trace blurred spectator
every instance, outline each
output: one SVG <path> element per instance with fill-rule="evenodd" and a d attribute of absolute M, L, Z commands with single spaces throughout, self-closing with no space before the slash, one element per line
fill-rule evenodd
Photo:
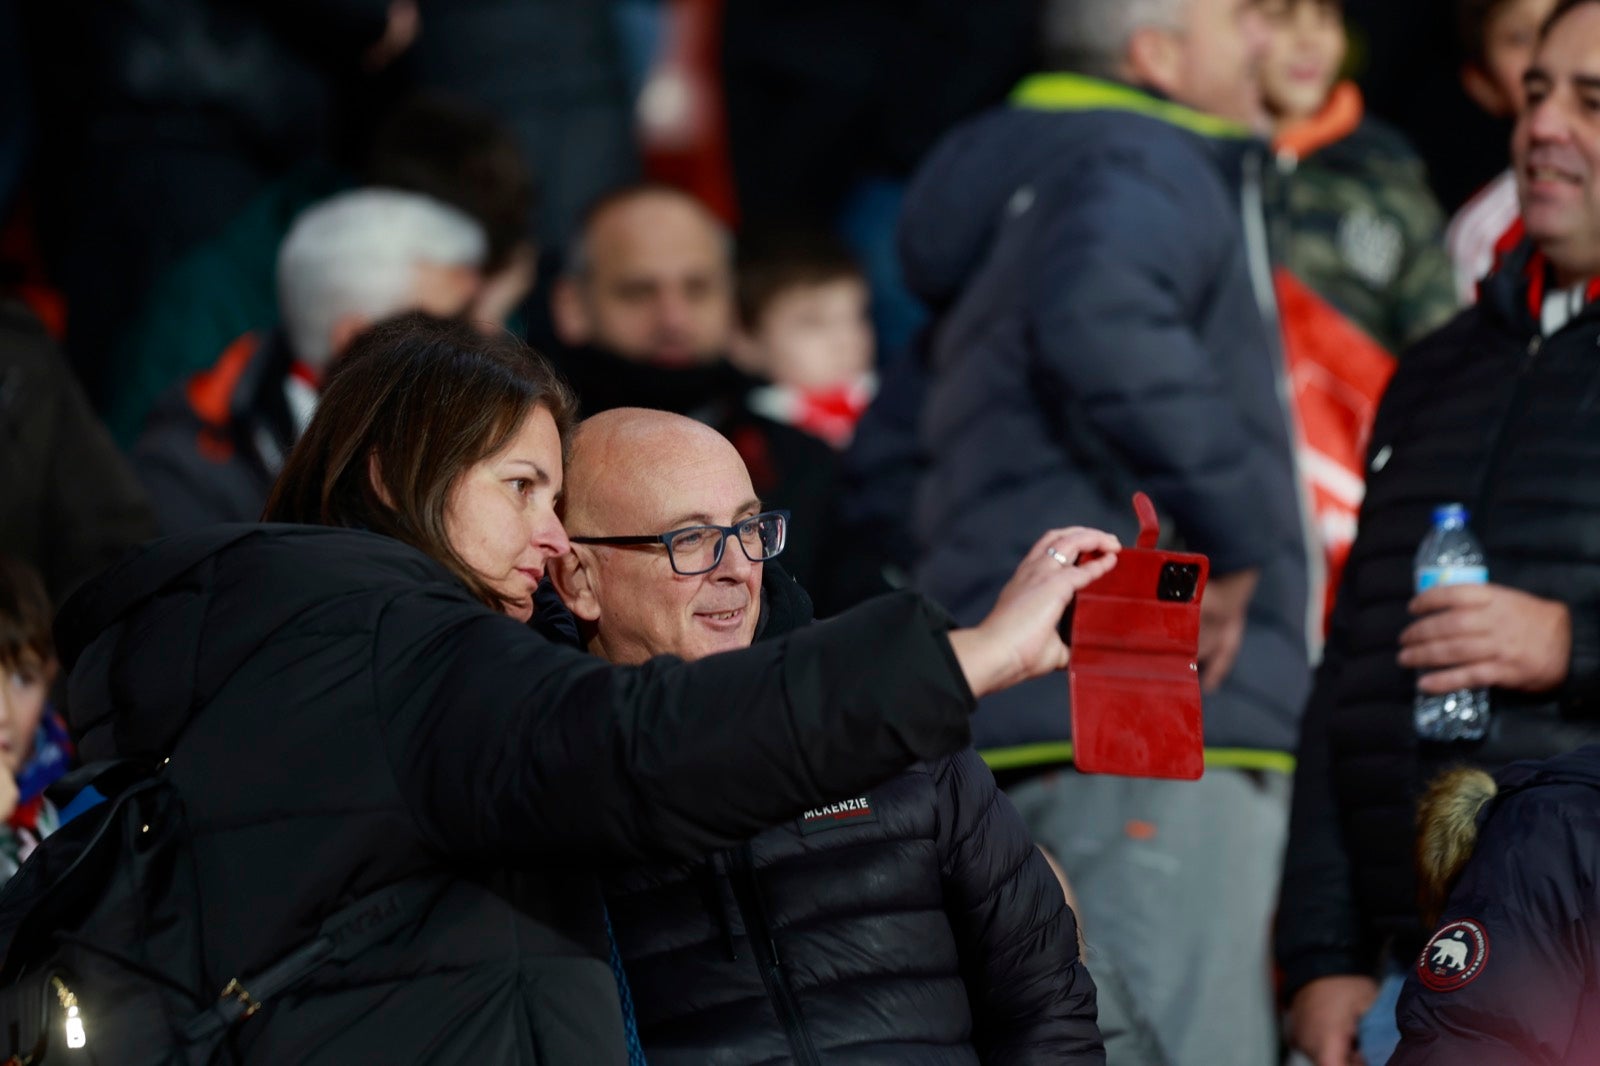
<path fill-rule="evenodd" d="M 98 405 L 104 403 L 109 382 L 103 372 L 147 285 L 189 247 L 218 231 L 267 185 L 307 159 L 333 156 L 340 142 L 343 107 L 357 82 L 403 53 L 418 33 L 416 0 L 279 0 L 99 0 L 75 5 L 31 5 L 33 44 L 46 59 L 36 64 L 42 156 L 41 219 L 46 248 L 53 248 L 71 312 L 67 351 Z"/>
<path fill-rule="evenodd" d="M 557 336 L 566 349 L 553 360 L 575 388 L 585 415 L 620 407 L 647 407 L 687 415 L 724 433 L 741 453 L 763 503 L 793 512 L 798 531 L 786 551 L 787 568 L 804 584 L 818 571 L 836 462 L 832 449 L 812 436 L 751 410 L 748 397 L 758 383 L 728 362 L 735 326 L 732 240 L 722 224 L 691 196 L 668 187 L 644 183 L 615 190 L 591 206 L 552 295 L 552 315 Z"/>
<path fill-rule="evenodd" d="M 1540 27 L 1555 6 L 1556 0 L 1458 0 L 1458 22 L 1464 57 L 1461 79 L 1466 92 L 1485 113 L 1499 119 L 1515 119 L 1524 106 L 1523 76 L 1531 62 Z M 1508 168 L 1480 191 L 1450 221 L 1447 242 L 1454 265 L 1458 293 L 1463 303 L 1476 302 L 1478 284 L 1492 269 L 1498 243 L 1517 220 L 1519 212 L 1515 176 Z"/>
<path fill-rule="evenodd" d="M 296 220 L 278 256 L 277 289 L 282 326 L 264 334 L 247 334 L 231 343 L 214 366 L 171 390 L 152 413 L 134 454 L 135 464 L 151 494 L 163 529 L 171 533 L 219 522 L 258 520 L 286 455 L 310 421 L 328 368 L 358 334 L 376 321 L 414 309 L 445 319 L 466 313 L 479 291 L 486 243 L 481 227 L 462 212 L 419 194 L 372 188 L 343 193 L 309 209 Z"/>
<path fill-rule="evenodd" d="M 1454 771 L 1431 786 L 1419 818 L 1424 844 L 1419 849 L 1419 872 L 1454 883 L 1445 908 L 1429 917 L 1436 930 L 1409 971 L 1397 1014 L 1403 1038 L 1390 1066 L 1526 1066 L 1582 1066 L 1593 1061 L 1600 1038 L 1600 991 L 1594 976 L 1600 963 L 1600 902 L 1594 890 L 1600 875 L 1600 745 L 1589 745 L 1544 761 L 1516 763 L 1493 778 L 1479 771 Z"/>
<path fill-rule="evenodd" d="M 425 31 L 416 45 L 414 73 L 422 87 L 444 92 L 486 110 L 511 130 L 525 162 L 542 178 L 538 203 L 528 203 L 530 233 L 537 233 L 542 246 L 562 248 L 575 235 L 583 209 L 605 190 L 638 178 L 639 162 L 633 139 L 633 110 L 613 0 L 420 0 Z"/>
<path fill-rule="evenodd" d="M 42 573 L 50 596 L 58 600 L 132 546 L 157 532 L 145 492 L 91 409 L 75 377 L 37 318 L 19 301 L 0 299 L 0 551 L 19 557 Z"/>
<path fill-rule="evenodd" d="M 309 206 L 352 185 L 351 177 L 333 165 L 308 164 L 262 193 L 216 237 L 191 250 L 153 284 L 142 311 L 118 346 L 106 415 L 115 438 L 131 446 L 155 402 L 169 386 L 214 361 L 218 352 L 243 333 L 268 330 L 277 320 L 275 271 L 279 247 L 295 218 Z M 532 287 L 534 253 L 527 219 L 536 195 L 534 179 L 511 132 L 503 124 L 476 110 L 441 96 L 423 95 L 397 106 L 375 132 L 364 167 L 364 184 L 423 193 L 465 212 L 482 225 L 487 242 L 484 285 L 471 313 L 473 317 L 499 326 Z"/>
<path fill-rule="evenodd" d="M 1326 622 L 1354 534 L 1362 492 L 1368 436 L 1379 398 L 1393 371 L 1394 355 L 1456 313 L 1457 307 L 1450 263 L 1442 244 L 1442 218 L 1419 159 L 1397 131 L 1365 115 L 1360 89 L 1337 78 L 1347 50 L 1341 0 L 1257 0 L 1269 28 L 1269 49 L 1261 72 L 1265 101 L 1273 123 L 1275 152 L 1286 187 L 1276 217 L 1285 266 L 1276 273 L 1276 287 L 1301 436 L 1301 466 L 1327 565 L 1323 617 Z"/>
<path fill-rule="evenodd" d="M 1414 799 L 1442 767 L 1466 761 L 1492 770 L 1513 759 L 1548 756 L 1600 739 L 1594 711 L 1600 696 L 1600 547 L 1592 533 L 1599 508 L 1600 366 L 1594 357 L 1600 334 L 1600 132 L 1592 116 L 1593 79 L 1600 77 L 1600 1 L 1580 0 L 1547 28 L 1527 77 L 1528 102 L 1513 139 L 1513 159 L 1527 235 L 1485 282 L 1477 305 L 1410 351 L 1385 394 L 1374 428 L 1366 498 L 1324 658 L 1305 715 L 1278 924 L 1277 950 L 1292 1005 L 1293 1040 L 1319 1064 L 1343 1063 L 1358 1040 L 1367 1062 L 1385 1062 L 1395 1043 L 1394 999 L 1427 934 L 1418 914 L 1412 860 Z M 1413 555 L 1430 526 L 1433 507 L 1462 500 L 1485 550 L 1492 584 L 1442 587 L 1413 596 Z M 1413 725 L 1414 696 L 1491 687 L 1492 725 L 1482 742 L 1419 743 Z"/>
<path fill-rule="evenodd" d="M 639 868 L 607 878 L 607 901 L 647 1060 L 660 1066 L 730 1060 L 904 1059 L 912 1046 L 926 1059 L 998 1062 L 1034 1057 L 1060 1063 L 1102 1063 L 1092 980 L 1077 958 L 1076 923 L 1049 865 L 970 747 L 760 834 L 742 845 L 693 862 Z M 574 435 L 562 512 L 574 551 L 552 562 L 551 579 L 575 614 L 587 648 L 616 664 L 639 664 L 660 655 L 695 660 L 794 633 L 811 623 L 810 599 L 771 559 L 783 549 L 783 528 L 762 509 L 739 454 L 714 431 L 676 415 L 619 409 L 590 419 Z M 702 540 L 699 555 L 682 537 L 669 546 L 609 546 L 584 536 L 662 532 L 690 513 L 727 526 Z"/>
<path fill-rule="evenodd" d="M 1197 783 L 1093 777 L 1058 771 L 1070 757 L 1066 677 L 1054 676 L 985 703 L 974 721 L 976 740 L 993 767 L 1021 780 L 1010 793 L 1039 840 L 1058 857 L 1082 899 L 1084 923 L 1141 1001 L 1171 1062 L 1264 1066 L 1277 1060 L 1277 1027 L 1270 986 L 1268 930 L 1287 817 L 1288 773 L 1308 676 L 1314 550 L 1302 516 L 1283 361 L 1263 323 L 1252 278 L 1270 279 L 1260 211 L 1264 154 L 1248 128 L 1263 119 L 1257 71 L 1268 42 L 1258 9 L 1228 0 L 1056 0 L 1043 8 L 1052 71 L 1025 79 L 1007 105 L 955 130 L 925 164 L 910 190 L 900 236 L 908 280 L 939 315 L 929 348 L 932 378 L 919 435 L 931 463 L 921 482 L 915 516 L 918 585 L 964 618 L 981 609 L 1036 525 L 1075 521 L 1133 536 L 1132 491 L 1146 489 L 1166 515 L 1162 529 L 1211 559 L 1212 575 L 1202 606 L 1199 670 L 1205 697 L 1206 776 Z"/>
<path fill-rule="evenodd" d="M 739 324 L 730 350 L 735 365 L 772 384 L 752 391 L 750 404 L 761 413 L 843 447 L 875 391 L 874 340 L 869 312 L 870 296 L 863 270 L 841 241 L 826 233 L 801 231 L 741 239 L 737 261 L 737 307 Z"/>
<path fill-rule="evenodd" d="M 49 706 L 48 693 L 59 669 L 51 631 L 54 613 L 39 574 L 19 560 L 0 554 L 0 884 L 9 879 L 40 841 L 59 826 L 58 812 L 44 795 L 45 789 L 67 772 L 74 753 L 63 721 Z"/>
<path fill-rule="evenodd" d="M 1270 31 L 1262 82 L 1279 163 L 1290 171 L 1287 264 L 1294 275 L 1353 321 L 1388 352 L 1397 353 L 1453 315 L 1457 309 L 1450 264 L 1442 245 L 1443 219 L 1417 155 L 1397 131 L 1365 115 L 1360 90 L 1351 82 L 1337 80 L 1347 46 L 1340 0 L 1258 0 Z"/>

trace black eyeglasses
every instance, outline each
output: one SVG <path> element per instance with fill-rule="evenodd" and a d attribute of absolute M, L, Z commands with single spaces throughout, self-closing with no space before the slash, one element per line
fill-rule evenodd
<path fill-rule="evenodd" d="M 700 525 L 682 528 L 655 535 L 615 536 L 606 537 L 568 536 L 571 543 L 620 546 L 665 544 L 673 570 L 680 575 L 691 576 L 710 572 L 720 565 L 728 538 L 735 538 L 746 557 L 753 562 L 765 562 L 777 557 L 785 548 L 790 511 L 776 510 L 761 513 L 730 526 Z"/>

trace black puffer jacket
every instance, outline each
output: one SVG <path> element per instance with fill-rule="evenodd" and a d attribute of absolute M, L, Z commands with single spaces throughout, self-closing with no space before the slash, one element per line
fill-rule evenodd
<path fill-rule="evenodd" d="M 911 595 L 883 598 L 829 624 L 744 652 L 686 665 L 670 659 L 623 669 L 549 642 L 477 603 L 440 565 L 398 542 L 369 533 L 294 526 L 225 526 L 154 543 L 85 588 L 67 605 L 56 628 L 71 673 L 68 711 L 85 758 L 171 755 L 167 773 L 185 803 L 204 915 L 204 968 L 219 990 L 229 975 L 256 971 L 308 939 L 324 916 L 382 886 L 423 873 L 454 877 L 449 889 L 413 931 L 342 966 L 329 966 L 243 1024 L 238 1041 L 242 1063 L 623 1063 L 621 1007 L 609 965 L 596 867 L 699 856 L 967 744 L 971 701 L 936 612 Z"/>
<path fill-rule="evenodd" d="M 1335 612 L 1330 640 L 1305 717 L 1279 916 L 1278 951 L 1291 993 L 1316 976 L 1368 972 L 1385 940 L 1393 938 L 1397 957 L 1408 962 L 1422 939 L 1412 864 L 1413 810 L 1422 785 L 1446 765 L 1466 761 L 1493 769 L 1515 759 L 1547 757 L 1600 739 L 1600 378 L 1600 306 L 1593 304 L 1565 328 L 1543 339 L 1530 309 L 1527 272 L 1531 249 L 1524 246 L 1485 285 L 1481 301 L 1405 355 L 1380 407 L 1372 438 L 1366 501 Z M 1415 550 L 1429 529 L 1433 507 L 1456 500 L 1468 504 L 1471 526 L 1486 548 L 1491 581 L 1571 606 L 1574 643 L 1568 681 L 1560 691 L 1542 695 L 1494 691 L 1491 734 L 1481 743 L 1419 746 L 1412 723 L 1414 675 L 1397 664 L 1398 636 L 1408 623 Z"/>
<path fill-rule="evenodd" d="M 640 869 L 608 880 L 607 900 L 631 988 L 647 1057 L 652 1066 L 761 1063 L 1103 1064 L 1092 980 L 1077 956 L 1076 924 L 1058 883 L 983 761 L 970 748 L 823 807 L 704 861 Z M 773 639 L 810 620 L 810 603 L 790 579 L 769 569 L 764 585 L 762 636 Z"/>

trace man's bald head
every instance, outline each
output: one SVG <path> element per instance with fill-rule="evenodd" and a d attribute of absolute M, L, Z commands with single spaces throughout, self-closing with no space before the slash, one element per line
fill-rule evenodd
<path fill-rule="evenodd" d="M 616 545 L 580 543 L 590 537 L 648 537 L 697 525 L 732 526 L 762 511 L 741 457 L 729 441 L 710 427 L 674 413 L 623 407 L 595 415 L 581 424 L 572 437 L 561 516 L 575 544 L 573 553 L 552 563 L 551 576 L 559 593 L 579 619 L 589 649 L 617 663 L 636 663 L 664 653 L 690 659 L 749 645 L 758 616 L 762 565 L 747 558 L 736 542 L 724 545 L 721 562 L 707 574 L 683 575 L 673 569 L 664 544 Z"/>
<path fill-rule="evenodd" d="M 593 345 L 638 362 L 669 366 L 685 366 L 712 362 L 726 354 L 733 331 L 731 239 L 722 223 L 694 197 L 666 186 L 648 184 L 625 187 L 599 200 L 587 213 L 555 295 L 553 310 L 557 331 L 568 346 Z"/>
<path fill-rule="evenodd" d="M 667 486 L 684 481 L 709 464 L 745 469 L 739 453 L 723 435 L 707 425 L 678 414 L 643 408 L 618 408 L 597 414 L 583 421 L 571 437 L 563 509 L 564 524 L 576 530 L 646 517 L 653 501 Z"/>

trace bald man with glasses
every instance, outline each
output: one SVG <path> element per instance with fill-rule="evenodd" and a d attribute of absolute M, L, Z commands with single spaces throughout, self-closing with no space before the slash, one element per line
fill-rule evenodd
<path fill-rule="evenodd" d="M 736 848 L 689 863 L 629 871 L 610 877 L 606 893 L 622 978 L 631 994 L 640 1049 L 651 1066 L 731 1062 L 1103 1063 L 1093 982 L 1078 956 L 1075 919 L 1051 870 L 981 760 L 971 750 L 919 767 L 861 795 L 840 797 Z M 552 564 L 551 578 L 590 651 L 616 663 L 643 663 L 660 654 L 694 660 L 809 625 L 811 601 L 773 562 L 784 551 L 790 516 L 759 501 L 738 452 L 718 433 L 683 416 L 618 408 L 585 421 L 573 439 L 562 512 L 574 549 Z M 909 679 L 906 699 L 921 698 Z"/>

